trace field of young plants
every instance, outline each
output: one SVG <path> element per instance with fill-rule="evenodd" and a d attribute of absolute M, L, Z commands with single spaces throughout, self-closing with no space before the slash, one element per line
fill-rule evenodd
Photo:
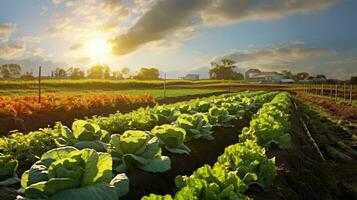
<path fill-rule="evenodd" d="M 76 120 L 69 126 L 60 122 L 53 126 L 26 133 L 14 132 L 7 136 L 0 138 L 0 199 L 8 200 L 19 199 L 92 200 L 134 200 L 138 199 L 147 200 L 174 200 L 258 199 L 348 199 L 355 194 L 353 188 L 341 189 L 334 177 L 331 173 L 330 163 L 326 163 L 325 151 L 317 146 L 313 138 L 306 133 L 306 126 L 295 102 L 289 92 L 273 91 L 245 91 L 237 93 L 230 93 L 177 102 L 144 107 L 125 113 L 118 112 L 107 116 L 96 115 Z M 115 103 L 116 99 L 108 95 L 109 100 L 93 101 L 93 106 L 104 102 Z M 125 101 L 137 101 L 128 97 Z M 356 173 L 351 171 L 347 176 L 352 176 Z M 88 101 L 80 98 L 79 102 Z M 308 126 L 314 126 L 312 121 Z"/>

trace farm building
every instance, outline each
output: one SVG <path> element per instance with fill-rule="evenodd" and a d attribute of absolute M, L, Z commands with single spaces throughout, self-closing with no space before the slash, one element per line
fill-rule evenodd
<path fill-rule="evenodd" d="M 245 80 L 248 82 L 281 82 L 282 78 L 283 80 L 283 75 L 277 72 L 263 72 L 258 69 L 249 69 L 249 70 L 245 72 Z"/>

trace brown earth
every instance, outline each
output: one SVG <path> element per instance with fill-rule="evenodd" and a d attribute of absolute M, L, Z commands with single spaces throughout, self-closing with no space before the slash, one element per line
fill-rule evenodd
<path fill-rule="evenodd" d="M 315 95 L 307 94 L 308 93 L 297 92 L 295 97 L 301 100 L 310 102 L 323 108 L 330 112 L 335 116 L 337 116 L 345 120 L 357 121 L 357 107 L 350 105 L 344 105 L 336 103 L 334 100 L 324 99 L 326 98 L 320 98 Z"/>
<path fill-rule="evenodd" d="M 249 117 L 235 122 L 235 127 L 224 128 L 220 127 L 215 128 L 213 135 L 215 139 L 210 141 L 208 140 L 194 140 L 187 143 L 187 145 L 191 150 L 190 155 L 183 155 L 173 154 L 163 149 L 163 154 L 169 156 L 171 160 L 171 169 L 164 173 L 151 173 L 132 168 L 127 174 L 130 181 L 130 192 L 124 197 L 119 199 L 132 200 L 140 199 L 143 195 L 147 195 L 151 193 L 160 194 L 172 194 L 176 193 L 174 180 L 177 175 L 191 175 L 193 171 L 205 164 L 213 165 L 216 161 L 219 155 L 221 155 L 224 151 L 225 147 L 238 142 L 238 134 L 243 127 L 249 125 Z"/>

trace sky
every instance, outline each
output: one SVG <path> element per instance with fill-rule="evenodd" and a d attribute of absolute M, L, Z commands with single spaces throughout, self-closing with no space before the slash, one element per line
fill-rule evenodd
<path fill-rule="evenodd" d="M 96 64 L 107 64 L 115 71 L 127 66 L 134 73 L 141 67 L 157 67 L 171 79 L 190 73 L 199 73 L 202 78 L 207 78 L 211 62 L 218 62 L 224 58 L 235 60 L 239 71 L 244 72 L 252 67 L 267 71 L 291 70 L 293 73 L 305 71 L 313 75 L 324 74 L 329 78 L 348 79 L 352 76 L 357 76 L 357 1 L 353 0 L 185 0 L 28 0 L 0 0 L 0 64 L 17 63 L 22 66 L 23 72 L 34 71 L 41 65 L 47 74 L 56 68 L 80 67 L 85 70 Z"/>

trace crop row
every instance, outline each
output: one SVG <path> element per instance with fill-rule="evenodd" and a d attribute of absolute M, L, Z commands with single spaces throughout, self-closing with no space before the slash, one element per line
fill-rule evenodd
<path fill-rule="evenodd" d="M 0 97 L 0 115 L 18 116 L 31 115 L 35 113 L 41 112 L 66 111 L 70 111 L 80 109 L 90 109 L 104 107 L 116 107 L 119 105 L 126 105 L 142 103 L 155 103 L 155 99 L 151 96 L 147 95 L 137 95 L 115 94 L 101 94 L 79 95 L 54 95 L 49 94 L 41 96 L 41 101 L 39 104 L 37 96 L 20 96 L 4 97 Z"/>
<path fill-rule="evenodd" d="M 213 166 L 205 165 L 197 170 L 190 176 L 177 176 L 175 181 L 178 191 L 173 197 L 170 195 L 159 195 L 151 194 L 142 198 L 142 200 L 177 200 L 190 199 L 194 200 L 199 199 L 251 199 L 243 194 L 253 185 L 257 185 L 265 191 L 269 190 L 277 174 L 275 166 L 275 158 L 269 159 L 265 153 L 265 148 L 267 148 L 273 143 L 277 144 L 280 148 L 289 148 L 291 141 L 289 133 L 290 125 L 289 114 L 290 116 L 290 96 L 286 93 L 278 93 L 270 103 L 264 104 L 254 116 L 250 123 L 249 127 L 244 128 L 239 143 L 227 147 L 222 155 L 218 157 L 217 161 Z"/>
<path fill-rule="evenodd" d="M 51 199 L 64 199 L 68 197 L 79 199 L 86 199 L 90 198 L 99 199 L 116 199 L 128 191 L 128 178 L 123 174 L 119 174 L 113 178 L 112 171 L 125 172 L 132 166 L 151 172 L 163 172 L 169 170 L 171 164 L 169 158 L 161 154 L 161 146 L 171 152 L 181 154 L 189 154 L 190 150 L 183 143 L 192 139 L 213 139 L 211 130 L 213 126 L 231 126 L 231 121 L 236 118 L 243 117 L 254 108 L 258 108 L 264 103 L 271 100 L 276 93 L 257 93 L 244 93 L 236 95 L 225 95 L 218 97 L 167 106 L 159 106 L 139 110 L 129 114 L 116 114 L 106 118 L 94 118 L 88 121 L 78 120 L 73 123 L 72 130 L 65 126 L 59 124 L 53 129 L 45 129 L 39 132 L 45 132 L 55 138 L 55 145 L 59 147 L 46 152 L 21 177 L 22 195 L 34 199 L 51 197 Z M 126 122 L 128 130 L 122 130 L 123 134 L 115 134 L 115 129 L 104 130 L 101 124 L 92 123 L 93 121 L 102 122 L 106 120 L 115 122 L 128 120 L 127 116 L 134 116 L 138 113 L 137 117 Z M 140 119 L 138 116 L 149 116 L 144 127 L 143 122 L 133 123 Z M 17 164 L 17 161 L 6 156 L 2 156 L 12 162 Z M 119 126 L 108 126 L 117 128 Z M 99 197 L 101 193 L 105 196 Z M 119 119 L 118 116 L 125 116 Z M 12 169 L 16 169 L 16 164 Z M 96 153 L 103 152 L 109 153 Z"/>

